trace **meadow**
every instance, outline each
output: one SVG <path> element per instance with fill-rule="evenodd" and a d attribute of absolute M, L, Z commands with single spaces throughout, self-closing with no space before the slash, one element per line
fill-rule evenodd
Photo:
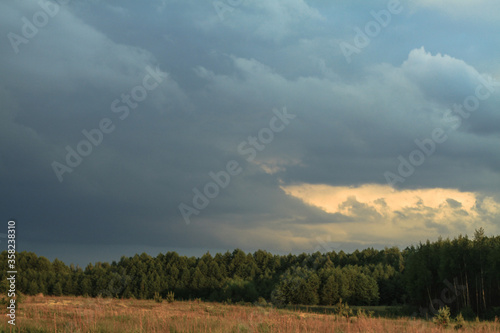
<path fill-rule="evenodd" d="M 15 328 L 4 319 L 0 327 L 0 332 L 34 332 L 38 333 L 53 332 L 121 332 L 222 332 L 270 332 L 392 332 L 457 332 L 454 328 L 442 328 L 437 326 L 430 320 L 404 318 L 360 317 L 346 318 L 327 313 L 307 312 L 303 310 L 280 309 L 251 305 L 237 305 L 196 301 L 157 302 L 148 300 L 78 297 L 39 296 L 26 296 L 18 309 Z M 460 332 L 500 332 L 499 320 L 487 322 L 467 322 Z"/>

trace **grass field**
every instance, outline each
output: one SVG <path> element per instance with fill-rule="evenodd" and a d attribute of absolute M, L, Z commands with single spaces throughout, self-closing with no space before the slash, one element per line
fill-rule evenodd
<path fill-rule="evenodd" d="M 373 317 L 402 317 L 394 314 L 401 312 L 401 306 L 384 306 L 350 306 L 354 313 L 357 313 L 357 310 L 360 309 L 365 310 L 365 312 L 371 312 L 373 315 Z M 309 312 L 321 314 L 332 314 L 336 312 L 333 306 L 322 306 L 318 305 L 314 306 L 298 305 L 289 305 L 285 308 L 292 310 L 305 312 Z"/>
<path fill-rule="evenodd" d="M 16 326 L 14 330 L 5 318 L 0 328 L 2 332 L 128 332 L 280 332 L 436 332 L 454 332 L 454 328 L 444 329 L 439 328 L 430 321 L 401 318 L 397 319 L 375 318 L 344 318 L 329 314 L 287 310 L 280 310 L 266 307 L 235 305 L 225 305 L 218 303 L 207 303 L 195 301 L 182 301 L 157 303 L 149 300 L 127 300 L 75 297 L 51 297 L 35 296 L 26 298 L 17 310 Z M 500 322 L 475 322 L 467 324 L 460 332 L 500 332 Z"/>

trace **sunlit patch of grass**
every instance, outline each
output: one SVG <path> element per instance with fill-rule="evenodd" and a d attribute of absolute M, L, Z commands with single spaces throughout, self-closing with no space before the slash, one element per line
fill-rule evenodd
<path fill-rule="evenodd" d="M 444 332 L 454 332 L 453 328 L 446 330 L 435 325 L 430 321 L 406 318 L 393 319 L 383 318 L 371 318 L 363 316 L 349 318 L 317 312 L 306 312 L 298 310 L 277 309 L 270 307 L 262 307 L 247 305 L 225 305 L 218 303 L 208 303 L 197 301 L 176 301 L 172 303 L 165 302 L 159 303 L 152 300 L 127 300 L 75 297 L 27 297 L 17 312 L 16 328 L 11 332 L 34 332 L 40 333 L 51 332 L 147 332 L 253 332 L 262 333 L 285 332 Z M 464 332 L 500 332 L 500 324 L 496 322 L 468 323 L 459 331 Z M 0 324 L 0 332 L 10 332 L 13 327 L 7 323 L 8 318 Z"/>

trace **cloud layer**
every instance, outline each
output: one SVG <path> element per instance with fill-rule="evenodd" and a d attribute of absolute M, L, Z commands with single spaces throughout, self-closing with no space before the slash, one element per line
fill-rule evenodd
<path fill-rule="evenodd" d="M 82 249 L 93 247 L 129 249 L 128 255 L 144 249 L 198 251 L 242 248 L 249 251 L 259 248 L 281 252 L 312 251 L 331 241 L 338 248 L 401 245 L 430 238 L 467 233 L 482 225 L 488 233 L 499 233 L 500 171 L 499 119 L 499 74 L 497 21 L 487 19 L 490 12 L 477 6 L 470 13 L 486 19 L 479 23 L 464 15 L 470 6 L 466 3 L 443 7 L 422 0 L 404 9 L 347 64 L 339 44 L 354 41 L 357 27 L 362 28 L 374 18 L 369 13 L 387 8 L 387 2 L 332 4 L 315 1 L 222 2 L 223 7 L 189 1 L 153 1 L 143 5 L 133 1 L 74 1 L 56 6 L 35 0 L 0 4 L 0 28 L 3 32 L 0 92 L 0 186 L 0 210 L 2 219 L 17 218 L 25 248 L 47 256 L 68 249 L 58 256 L 69 261 L 112 260 L 104 255 L 81 255 Z M 241 170 L 186 224 L 178 207 L 182 203 L 194 207 L 193 197 L 214 179 L 209 174 L 226 170 L 228 161 L 236 161 Z M 76 152 L 86 133 L 99 128 L 104 118 L 114 126 L 81 162 L 59 180 L 53 167 L 54 161 L 67 166 L 68 146 Z M 401 157 L 410 162 L 420 148 L 416 142 L 429 142 L 437 128 L 445 139 L 435 144 L 432 154 L 421 152 L 425 159 L 391 189 L 384 174 L 400 175 Z M 456 109 L 479 91 L 484 96 L 475 109 L 464 116 Z M 283 107 L 294 117 L 281 131 L 270 122 Z"/>

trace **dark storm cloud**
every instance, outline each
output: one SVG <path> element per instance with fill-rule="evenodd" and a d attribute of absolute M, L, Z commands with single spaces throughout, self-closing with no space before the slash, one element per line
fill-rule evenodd
<path fill-rule="evenodd" d="M 453 42 L 456 32 L 441 21 L 449 14 L 441 8 L 431 8 L 423 1 L 405 9 L 348 64 L 338 45 L 342 41 L 352 42 L 355 27 L 362 27 L 373 18 L 369 13 L 387 8 L 387 2 L 337 4 L 298 0 L 291 1 L 245 2 L 220 16 L 211 2 L 161 0 L 144 3 L 133 1 L 72 1 L 62 6 L 28 37 L 22 35 L 44 10 L 35 0 L 0 4 L 0 28 L 4 37 L 0 47 L 0 120 L 0 173 L 2 218 L 17 217 L 24 240 L 33 244 L 62 243 L 171 248 L 231 248 L 240 247 L 298 251 L 315 248 L 316 226 L 357 221 L 351 216 L 325 212 L 286 194 L 280 186 L 298 183 L 337 185 L 385 184 L 384 172 L 398 168 L 398 155 L 406 156 L 416 148 L 414 140 L 427 138 L 435 127 L 450 128 L 443 116 L 477 89 L 481 77 L 499 75 L 497 60 L 484 55 L 498 46 L 494 21 L 462 32 L 474 53 Z M 447 132 L 450 138 L 404 183 L 397 185 L 402 188 L 440 187 L 482 191 L 496 197 L 499 183 L 498 92 L 494 93 L 467 119 L 463 118 L 460 128 Z M 219 172 L 232 160 L 238 161 L 243 171 L 186 226 L 177 206 L 182 202 L 191 203 L 193 191 L 211 181 L 209 172 Z M 66 164 L 67 145 L 76 150 L 85 130 L 97 129 L 102 119 L 110 119 L 114 128 L 88 156 L 59 182 L 52 163 Z M 297 117 L 249 162 L 238 150 L 238 145 L 268 126 L 275 110 L 284 108 Z M 122 99 L 143 84 L 149 68 L 162 76 L 161 83 L 133 108 Z M 353 198 L 344 207 L 363 219 L 379 219 L 377 211 Z M 439 39 L 424 27 L 442 26 Z M 113 112 L 113 101 L 130 112 Z M 25 39 L 13 47 L 12 33 Z M 474 38 L 478 32 L 489 35 L 490 40 Z M 411 31 L 413 38 L 402 36 L 401 31 Z M 457 16 L 448 19 L 452 25 Z"/>

